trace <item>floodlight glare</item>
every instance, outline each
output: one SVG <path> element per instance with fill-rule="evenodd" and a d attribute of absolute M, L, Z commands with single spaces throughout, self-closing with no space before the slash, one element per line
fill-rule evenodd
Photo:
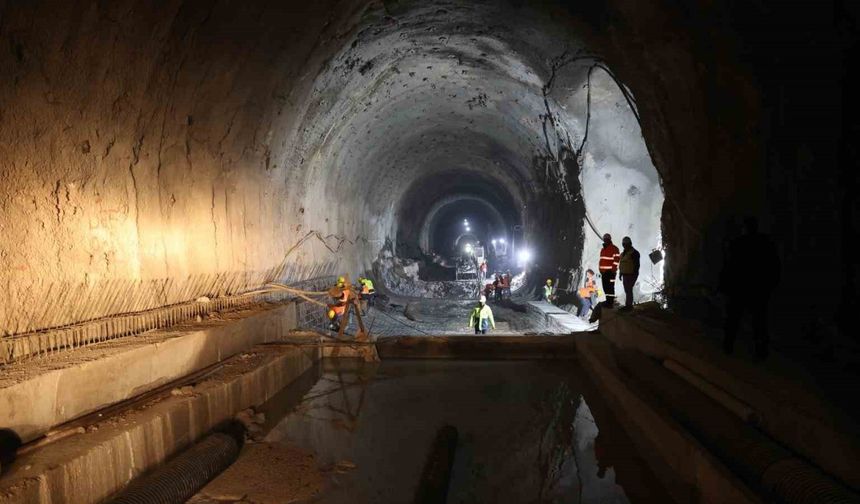
<path fill-rule="evenodd" d="M 526 263 L 530 261 L 532 257 L 531 251 L 530 251 L 526 249 L 522 249 L 518 254 L 518 258 L 521 264 L 522 263 Z"/>

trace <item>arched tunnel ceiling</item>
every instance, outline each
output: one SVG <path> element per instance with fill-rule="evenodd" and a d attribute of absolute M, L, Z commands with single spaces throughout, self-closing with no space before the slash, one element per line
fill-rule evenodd
<path fill-rule="evenodd" d="M 628 234 L 648 248 L 659 245 L 659 213 L 663 203 L 659 182 L 633 114 L 615 81 L 590 77 L 595 60 L 572 34 L 566 15 L 499 2 L 446 2 L 439 4 L 404 2 L 388 16 L 381 11 L 367 17 L 355 38 L 338 54 L 316 81 L 313 100 L 317 107 L 305 118 L 303 140 L 297 145 L 302 159 L 309 159 L 309 180 L 325 179 L 333 170 L 338 170 L 337 185 L 365 195 L 364 212 L 381 218 L 378 240 L 391 239 L 405 245 L 401 252 L 429 248 L 423 213 L 445 194 L 432 189 L 453 170 L 479 174 L 492 186 L 504 187 L 508 195 L 494 198 L 497 211 L 516 212 L 507 219 L 508 226 L 524 221 L 548 266 L 580 266 L 585 201 L 564 210 L 565 217 L 548 224 L 545 216 L 590 192 L 592 186 L 604 188 L 629 175 L 643 172 L 634 189 L 654 212 L 612 212 L 604 191 L 593 198 L 605 211 L 591 221 L 603 230 Z M 588 188 L 581 186 L 579 161 L 586 159 L 597 172 L 612 161 L 621 168 L 592 178 Z M 590 110 L 601 123 L 595 127 L 588 148 L 582 143 Z M 561 166 L 558 159 L 579 145 L 581 150 L 576 163 Z M 447 192 L 468 193 L 468 184 L 447 184 Z M 597 113 L 604 108 L 619 109 L 618 118 Z M 571 252 L 555 253 L 560 246 Z"/>
<path fill-rule="evenodd" d="M 311 178 L 333 167 L 349 167 L 341 183 L 367 194 L 386 194 L 386 198 L 369 197 L 370 213 L 383 214 L 392 201 L 399 203 L 412 184 L 438 172 L 466 166 L 496 179 L 499 184 L 512 188 L 517 206 L 523 205 L 534 182 L 533 163 L 536 156 L 547 155 L 543 116 L 547 113 L 542 89 L 549 72 L 547 64 L 551 56 L 581 49 L 581 45 L 569 37 L 561 25 L 553 23 L 546 13 L 517 9 L 498 2 L 448 2 L 430 5 L 412 3 L 392 18 L 379 13 L 336 58 L 318 80 L 315 91 L 320 105 L 304 122 L 310 126 L 301 147 L 303 158 L 312 159 Z"/>
<path fill-rule="evenodd" d="M 615 1 L 569 7 L 563 2 L 366 2 L 362 0 L 226 4 L 115 2 L 42 0 L 4 5 L 0 36 L 8 42 L 0 53 L 3 75 L 0 122 L 2 231 L 2 332 L 15 333 L 116 313 L 253 288 L 273 280 L 366 270 L 384 244 L 402 234 L 404 202 L 417 182 L 453 169 L 478 171 L 508 189 L 523 222 L 534 230 L 533 241 L 547 250 L 581 250 L 563 257 L 547 257 L 547 263 L 577 265 L 585 258 L 579 245 L 593 234 L 582 222 L 587 210 L 595 227 L 626 234 L 636 209 L 628 195 L 656 193 L 656 177 L 646 173 L 634 191 L 626 184 L 604 182 L 647 172 L 653 155 L 673 196 L 662 221 L 671 231 L 672 262 L 682 271 L 696 255 L 704 228 L 727 200 L 739 207 L 756 199 L 761 176 L 740 169 L 760 161 L 755 126 L 757 95 L 728 45 L 714 37 L 719 50 L 705 55 L 734 71 L 704 75 L 696 62 L 715 32 L 689 29 L 687 16 L 709 16 L 711 3 L 682 11 L 671 4 Z M 585 92 L 592 58 L 577 59 L 583 54 L 595 54 L 631 86 L 650 149 L 643 148 L 637 124 L 609 112 L 630 110 L 614 80 L 593 73 L 590 93 Z M 593 100 L 593 119 L 617 121 L 634 141 L 620 143 L 609 127 L 591 129 L 581 156 L 570 156 L 585 137 L 588 94 Z M 728 107 L 738 113 L 711 125 L 709 112 Z M 708 133 L 727 140 L 733 131 L 749 133 L 713 148 Z M 56 293 L 79 289 L 72 302 Z M 112 302 L 99 304 L 93 300 L 106 291 Z M 616 212 L 612 200 L 622 200 L 625 212 Z M 683 36 L 664 37 L 669 26 Z"/>

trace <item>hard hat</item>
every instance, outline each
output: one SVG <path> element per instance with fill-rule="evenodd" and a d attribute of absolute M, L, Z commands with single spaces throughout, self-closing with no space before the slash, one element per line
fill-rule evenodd
<path fill-rule="evenodd" d="M 337 280 L 337 283 L 340 284 L 345 284 L 346 282 L 346 280 L 344 276 L 339 276 Z"/>
<path fill-rule="evenodd" d="M 336 314 L 336 313 L 333 309 L 329 309 L 328 313 L 327 314 L 329 319 L 334 319 Z"/>
<path fill-rule="evenodd" d="M 479 299 L 480 303 L 486 303 L 486 296 L 482 295 L 481 295 Z"/>
<path fill-rule="evenodd" d="M 551 279 L 547 279 L 546 282 L 547 285 L 551 285 L 552 284 L 552 280 Z"/>

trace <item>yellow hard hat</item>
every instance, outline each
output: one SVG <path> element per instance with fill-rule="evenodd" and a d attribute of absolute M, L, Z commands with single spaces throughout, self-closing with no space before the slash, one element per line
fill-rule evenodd
<path fill-rule="evenodd" d="M 547 279 L 546 282 L 547 285 L 551 285 L 552 284 L 552 280 L 551 279 Z"/>
<path fill-rule="evenodd" d="M 327 314 L 329 319 L 334 319 L 336 314 L 336 312 L 332 309 L 330 309 Z"/>
<path fill-rule="evenodd" d="M 340 284 L 345 284 L 346 282 L 346 280 L 344 276 L 339 276 L 337 280 L 337 282 L 340 286 Z"/>

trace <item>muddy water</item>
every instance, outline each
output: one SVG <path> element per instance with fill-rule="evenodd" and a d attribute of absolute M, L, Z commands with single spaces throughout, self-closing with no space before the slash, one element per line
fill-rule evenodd
<path fill-rule="evenodd" d="M 574 362 L 534 362 L 386 361 L 381 364 L 361 364 L 350 361 L 326 361 L 319 378 L 295 409 L 272 428 L 265 442 L 293 446 L 313 454 L 328 478 L 323 491 L 313 502 L 333 503 L 411 503 L 436 431 L 445 424 L 456 426 L 459 434 L 449 491 L 448 503 L 595 503 L 668 502 L 672 501 L 657 484 L 644 459 L 634 449 Z"/>

